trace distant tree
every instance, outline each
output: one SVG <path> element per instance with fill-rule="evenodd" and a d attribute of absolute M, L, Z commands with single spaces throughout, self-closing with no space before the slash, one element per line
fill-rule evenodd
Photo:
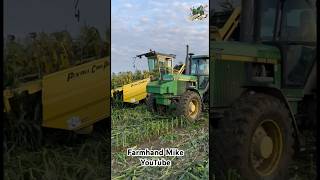
<path fill-rule="evenodd" d="M 146 70 L 142 71 L 138 70 L 133 73 L 131 71 L 115 73 L 112 73 L 112 88 L 114 89 L 133 82 L 139 80 L 140 80 L 151 77 L 149 76 L 152 74 Z"/>
<path fill-rule="evenodd" d="M 81 28 L 80 33 L 80 42 L 82 51 L 81 55 L 81 59 L 84 59 L 94 57 L 101 57 L 103 42 L 101 37 L 97 28 L 89 26 L 85 26 Z"/>
<path fill-rule="evenodd" d="M 17 77 L 25 71 L 26 69 L 22 68 L 26 65 L 27 60 L 26 57 L 26 52 L 24 46 L 20 43 L 13 39 L 7 41 L 5 45 L 4 52 L 3 68 L 4 74 L 3 78 L 4 82 L 4 86 L 13 85 L 17 85 L 18 81 Z"/>
<path fill-rule="evenodd" d="M 13 35 L 9 35 L 4 41 L 3 68 L 2 66 L 4 72 L 3 79 L 5 86 L 16 86 L 19 82 L 29 80 L 37 75 L 42 75 L 52 73 L 65 68 L 77 61 L 87 58 L 95 59 L 109 55 L 110 43 L 107 39 L 102 39 L 98 31 L 95 27 L 85 26 L 81 28 L 80 36 L 72 38 L 68 31 L 61 31 L 48 34 L 44 32 L 33 32 L 25 36 L 21 39 L 17 38 Z M 108 38 L 109 33 L 107 29 L 106 34 Z M 74 41 L 76 39 L 79 41 Z"/>

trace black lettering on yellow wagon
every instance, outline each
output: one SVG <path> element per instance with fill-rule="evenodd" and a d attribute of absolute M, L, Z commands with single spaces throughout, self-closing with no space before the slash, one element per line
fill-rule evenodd
<path fill-rule="evenodd" d="M 67 75 L 67 82 L 68 82 L 73 79 L 77 78 L 81 76 L 86 75 L 90 73 L 94 73 L 100 70 L 104 70 L 106 68 L 107 64 L 105 63 L 101 64 L 96 65 L 98 64 L 96 64 L 92 65 L 91 68 L 84 69 L 79 71 L 71 72 L 70 71 Z"/>

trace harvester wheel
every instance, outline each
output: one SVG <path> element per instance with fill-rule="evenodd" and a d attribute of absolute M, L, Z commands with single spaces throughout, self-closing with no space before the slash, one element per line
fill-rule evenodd
<path fill-rule="evenodd" d="M 280 100 L 272 96 L 261 94 L 254 94 L 245 96 L 236 101 L 229 110 L 225 112 L 225 117 L 221 121 L 219 129 L 214 131 L 214 149 L 213 149 L 215 176 L 219 179 L 224 180 L 230 178 L 230 172 L 235 171 L 237 175 L 240 175 L 242 179 L 252 180 L 263 179 L 287 179 L 288 172 L 287 168 L 290 162 L 293 151 L 293 130 L 288 110 Z"/>
<path fill-rule="evenodd" d="M 155 98 L 152 96 L 154 95 L 148 94 L 146 98 L 146 99 L 145 103 L 146 101 L 147 110 L 151 112 L 155 112 L 156 110 L 156 105 Z"/>
<path fill-rule="evenodd" d="M 188 121 L 192 122 L 196 121 L 199 117 L 201 113 L 202 108 L 202 104 L 200 96 L 199 97 L 198 93 L 191 91 L 186 91 L 182 96 L 177 105 L 177 111 L 178 115 L 184 116 Z"/>

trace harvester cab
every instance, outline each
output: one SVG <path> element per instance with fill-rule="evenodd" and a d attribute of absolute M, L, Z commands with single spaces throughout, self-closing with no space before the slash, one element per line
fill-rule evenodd
<path fill-rule="evenodd" d="M 184 74 L 176 74 L 172 73 L 164 74 L 161 78 L 156 81 L 149 82 L 147 86 L 147 91 L 148 95 L 147 100 L 147 105 L 149 110 L 155 112 L 163 113 L 164 111 L 168 111 L 172 110 L 177 112 L 175 114 L 183 116 L 190 121 L 194 121 L 198 119 L 201 113 L 204 101 L 209 88 L 209 84 L 208 80 L 209 74 L 209 56 L 201 55 L 195 56 L 191 53 L 189 54 L 187 49 L 187 53 Z"/>
<path fill-rule="evenodd" d="M 161 53 L 154 51 L 150 50 L 150 52 L 149 52 L 135 56 L 141 59 L 144 55 L 147 59 L 148 63 L 148 69 L 152 76 L 152 80 L 154 80 L 158 78 L 162 78 L 164 74 L 171 74 L 175 72 L 180 70 L 180 68 L 178 69 L 174 69 L 173 66 L 173 62 L 176 56 L 173 54 L 167 54 Z"/>
<path fill-rule="evenodd" d="M 149 76 L 137 81 L 135 81 L 112 90 L 111 94 L 113 99 L 119 100 L 126 103 L 138 103 L 146 98 L 147 94 L 146 89 L 148 82 L 157 80 L 162 79 L 165 74 L 183 74 L 185 66 L 184 64 L 177 65 L 173 67 L 173 63 L 176 56 L 173 54 L 167 54 L 161 53 L 151 50 L 149 52 L 137 55 L 135 58 L 139 58 L 146 57 L 148 64 Z"/>

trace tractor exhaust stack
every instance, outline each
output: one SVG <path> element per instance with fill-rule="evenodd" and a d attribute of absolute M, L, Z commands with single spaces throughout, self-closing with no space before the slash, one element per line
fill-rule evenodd
<path fill-rule="evenodd" d="M 189 45 L 186 45 L 186 54 L 185 65 L 186 69 L 185 70 L 185 74 L 189 74 L 189 69 L 190 69 L 189 65 L 190 67 L 189 58 Z"/>
<path fill-rule="evenodd" d="M 251 42 L 253 41 L 254 27 L 254 12 L 255 4 L 254 0 L 242 0 L 241 3 L 242 10 L 241 13 L 240 28 L 241 26 L 240 33 L 240 41 L 245 42 Z M 245 7 L 246 9 L 243 8 Z"/>

